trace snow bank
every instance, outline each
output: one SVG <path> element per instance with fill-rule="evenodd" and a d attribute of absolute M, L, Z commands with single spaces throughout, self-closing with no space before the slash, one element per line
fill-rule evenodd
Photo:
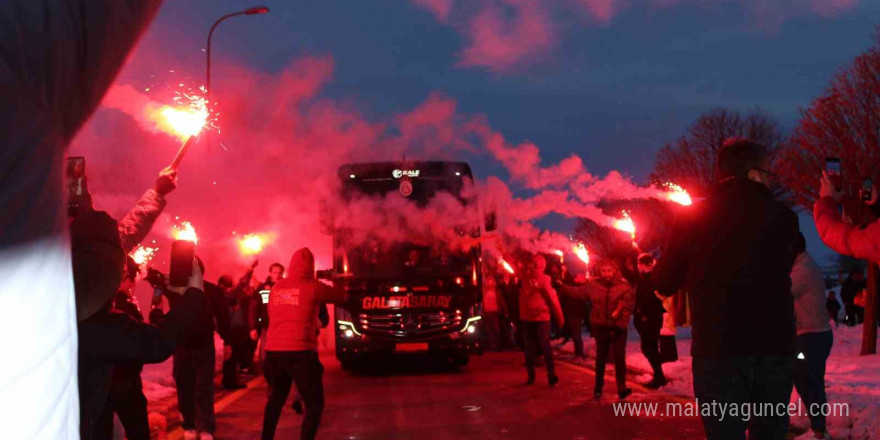
<path fill-rule="evenodd" d="M 834 329 L 834 346 L 827 362 L 826 381 L 826 390 L 830 404 L 847 404 L 850 414 L 827 417 L 828 431 L 833 439 L 880 439 L 880 355 L 860 356 L 862 326 L 852 327 L 841 326 Z M 690 399 L 694 397 L 690 355 L 691 335 L 689 328 L 679 328 L 676 337 L 679 360 L 662 366 L 670 384 L 663 388 L 663 392 Z M 640 350 L 638 333 L 631 327 L 628 334 L 627 353 L 627 365 L 631 379 L 638 383 L 645 383 L 651 379 L 650 366 Z M 561 359 L 593 368 L 595 355 L 595 340 L 585 336 L 585 352 L 589 359 L 578 359 L 573 356 L 573 346 L 571 342 L 557 347 Z M 810 422 L 805 418 L 794 418 L 792 424 L 806 428 Z M 634 398 L 649 397 L 653 392 L 639 396 L 637 392 Z M 792 401 L 798 401 L 797 393 L 793 390 Z M 613 361 L 605 370 L 613 372 Z"/>

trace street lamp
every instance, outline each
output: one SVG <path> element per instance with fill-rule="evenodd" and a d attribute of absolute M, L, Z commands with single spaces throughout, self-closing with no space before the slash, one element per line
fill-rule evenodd
<path fill-rule="evenodd" d="M 216 27 L 223 21 L 229 18 L 241 15 L 255 15 L 269 13 L 269 8 L 262 6 L 258 6 L 225 15 L 216 20 L 209 32 L 207 43 L 207 49 L 206 80 L 205 87 L 208 101 L 211 103 L 210 93 L 211 87 L 211 78 L 210 74 L 211 70 L 211 42 L 213 33 Z"/>

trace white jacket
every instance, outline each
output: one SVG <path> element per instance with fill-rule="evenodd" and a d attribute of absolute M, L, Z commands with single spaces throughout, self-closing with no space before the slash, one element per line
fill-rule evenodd
<path fill-rule="evenodd" d="M 830 331 L 829 317 L 826 307 L 825 285 L 821 270 L 809 254 L 805 252 L 797 256 L 791 274 L 797 333 L 799 335 L 816 332 Z"/>
<path fill-rule="evenodd" d="M 76 320 L 63 177 L 64 154 L 71 139 L 97 106 L 136 41 L 157 10 L 161 0 L 7 0 L 0 3 L 0 134 L 0 181 L 0 301 L 0 350 L 5 358 L 0 364 L 0 425 L 3 439 L 79 439 Z"/>

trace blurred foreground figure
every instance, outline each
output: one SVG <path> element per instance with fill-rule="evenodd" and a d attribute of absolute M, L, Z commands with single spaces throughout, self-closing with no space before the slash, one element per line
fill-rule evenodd
<path fill-rule="evenodd" d="M 76 299 L 76 313 L 78 324 L 78 376 L 80 411 L 80 439 L 94 440 L 100 417 L 110 394 L 114 367 L 141 363 L 159 363 L 170 357 L 181 339 L 194 328 L 205 307 L 201 270 L 193 260 L 193 274 L 189 279 L 188 286 L 171 289 L 179 300 L 174 303 L 165 320 L 157 326 L 137 321 L 127 314 L 113 309 L 114 298 L 121 283 L 125 258 L 121 245 L 116 221 L 103 212 L 85 211 L 71 221 L 72 261 Z"/>
<path fill-rule="evenodd" d="M 315 279 L 314 258 L 308 247 L 294 252 L 289 267 L 289 276 L 275 284 L 269 294 L 268 313 L 269 323 L 266 347 L 267 365 L 265 369 L 270 389 L 263 420 L 262 440 L 273 440 L 279 418 L 293 383 L 298 389 L 305 407 L 305 414 L 301 430 L 301 440 L 313 440 L 316 436 L 324 406 L 324 395 L 322 379 L 324 369 L 318 357 L 317 342 L 320 304 L 339 303 L 345 301 L 345 291 L 338 287 L 329 287 Z"/>
<path fill-rule="evenodd" d="M 161 0 L 8 0 L 0 3 L 0 83 L 4 92 L 0 104 L 0 133 L 4 133 L 0 153 L 0 203 L 4 207 L 0 216 L 0 296 L 0 334 L 40 335 L 32 338 L 3 338 L 2 352 L 15 354 L 15 362 L 0 362 L 0 419 L 4 438 L 79 439 L 79 416 L 76 380 L 77 347 L 73 281 L 62 178 L 63 157 L 68 144 L 99 103 L 131 49 L 159 7 Z"/>

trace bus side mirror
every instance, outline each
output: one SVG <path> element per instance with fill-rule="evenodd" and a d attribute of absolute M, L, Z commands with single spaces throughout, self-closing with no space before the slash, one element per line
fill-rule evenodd
<path fill-rule="evenodd" d="M 484 225 L 486 232 L 491 232 L 497 230 L 497 218 L 495 210 L 485 213 Z"/>

